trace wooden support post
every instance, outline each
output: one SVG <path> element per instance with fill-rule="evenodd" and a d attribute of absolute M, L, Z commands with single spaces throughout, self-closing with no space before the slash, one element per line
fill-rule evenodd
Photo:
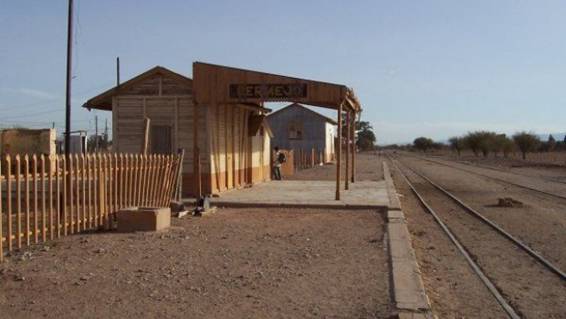
<path fill-rule="evenodd" d="M 356 144 L 356 137 L 355 133 L 356 129 L 356 114 L 354 111 L 353 115 L 351 129 L 351 141 L 352 139 L 351 150 L 352 161 L 351 170 L 351 182 L 355 184 L 355 164 Z"/>
<path fill-rule="evenodd" d="M 337 115 L 338 127 L 337 140 L 336 169 L 336 194 L 335 198 L 336 200 L 340 200 L 340 188 L 341 166 L 341 152 L 342 146 L 341 148 L 342 130 L 342 102 L 338 108 Z"/>
<path fill-rule="evenodd" d="M 345 190 L 349 190 L 349 180 L 350 154 L 350 131 L 351 127 L 350 114 L 350 110 L 346 110 L 346 141 L 345 145 L 346 147 L 346 156 L 345 177 Z"/>
<path fill-rule="evenodd" d="M 143 154 L 147 154 L 148 153 L 149 143 L 150 123 L 151 122 L 150 118 L 146 117 L 145 116 L 144 123 L 144 136 L 141 153 Z"/>

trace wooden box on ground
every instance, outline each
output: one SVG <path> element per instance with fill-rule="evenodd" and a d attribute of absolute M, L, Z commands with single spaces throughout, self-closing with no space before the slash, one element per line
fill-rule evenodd
<path fill-rule="evenodd" d="M 171 219 L 171 212 L 170 208 L 162 208 L 132 207 L 134 208 L 125 209 L 118 212 L 117 215 L 118 231 L 121 232 L 146 231 L 156 231 L 165 229 L 170 227 Z"/>

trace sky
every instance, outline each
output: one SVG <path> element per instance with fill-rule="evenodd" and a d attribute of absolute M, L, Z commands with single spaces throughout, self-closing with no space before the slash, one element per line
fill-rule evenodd
<path fill-rule="evenodd" d="M 99 116 L 99 127 L 102 131 L 106 120 L 111 121 L 110 112 L 88 112 L 81 107 L 84 101 L 115 85 L 115 58 L 120 55 L 122 82 L 156 65 L 160 65 L 191 77 L 192 61 L 201 61 L 344 84 L 354 89 L 363 106 L 362 120 L 372 122 L 379 144 L 410 142 L 420 135 L 442 140 L 474 130 L 486 129 L 509 134 L 522 130 L 544 133 L 564 132 L 566 113 L 566 1 L 483 0 L 467 1 L 376 1 L 297 1 L 293 0 L 215 1 L 168 0 L 156 1 L 123 0 L 75 0 L 75 25 L 72 94 L 72 128 L 94 131 L 94 117 Z M 0 126 L 50 127 L 54 123 L 61 133 L 64 127 L 67 0 L 0 0 Z"/>

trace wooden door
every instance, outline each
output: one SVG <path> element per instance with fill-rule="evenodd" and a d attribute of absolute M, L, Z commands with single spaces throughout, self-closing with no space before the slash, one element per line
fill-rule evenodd
<path fill-rule="evenodd" d="M 171 126 L 163 125 L 152 125 L 150 130 L 151 140 L 151 153 L 158 154 L 172 154 L 172 138 L 171 133 L 172 131 Z"/>

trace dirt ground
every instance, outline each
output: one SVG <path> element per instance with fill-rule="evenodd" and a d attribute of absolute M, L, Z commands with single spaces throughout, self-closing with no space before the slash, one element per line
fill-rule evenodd
<path fill-rule="evenodd" d="M 566 218 L 563 217 L 566 210 L 566 201 L 542 195 L 520 188 L 514 187 L 463 171 L 412 158 L 405 158 L 404 162 L 416 168 L 462 199 L 485 216 L 490 219 L 539 252 L 546 258 L 555 263 L 562 269 L 566 269 L 566 247 L 557 243 L 566 242 Z M 519 207 L 497 207 L 498 198 L 509 197 L 520 201 L 523 205 Z M 542 188 L 546 185 L 544 189 L 552 191 L 552 182 L 547 182 L 540 180 L 535 180 L 531 178 L 528 182 L 535 188 Z M 468 171 L 474 167 L 467 167 Z M 493 176 L 498 172 L 491 172 Z M 564 185 L 558 185 L 561 189 Z"/>
<path fill-rule="evenodd" d="M 432 157 L 442 159 L 446 159 L 454 162 L 481 167 L 492 168 L 501 171 L 509 172 L 526 176 L 544 178 L 548 180 L 566 183 L 566 153 L 560 152 L 558 153 L 544 153 L 536 155 L 551 157 L 555 156 L 560 158 L 560 160 L 552 161 L 523 160 L 519 158 L 505 158 L 501 156 L 496 157 L 492 156 L 485 158 L 481 156 L 475 156 L 471 154 L 464 154 L 459 157 L 451 153 L 440 153 Z"/>
<path fill-rule="evenodd" d="M 108 318 L 387 318 L 390 312 L 389 277 L 387 254 L 384 244 L 384 222 L 381 216 L 371 211 L 351 211 L 299 210 L 220 209 L 212 215 L 199 218 L 175 219 L 173 228 L 164 233 L 95 233 L 70 236 L 35 249 L 30 253 L 22 253 L 13 256 L 0 266 L 0 318 Z"/>
<path fill-rule="evenodd" d="M 426 212 L 414 196 L 402 177 L 394 168 L 392 172 L 395 185 L 400 195 L 401 205 L 408 223 L 408 227 L 412 237 L 412 244 L 419 263 L 425 289 L 430 300 L 433 312 L 439 318 L 505 318 L 506 316 L 498 304 L 468 265 L 465 260 L 448 238 L 441 230 L 431 215 Z"/>
<path fill-rule="evenodd" d="M 378 181 L 383 179 L 383 171 L 381 163 L 380 156 L 373 152 L 356 153 L 356 178 L 359 180 Z M 283 176 L 283 179 L 294 180 L 336 180 L 336 166 L 333 164 L 326 164 L 328 165 L 318 166 L 310 169 L 300 170 L 296 171 L 294 175 L 290 176 Z M 344 174 L 345 166 L 344 160 L 342 163 L 342 174 Z"/>
<path fill-rule="evenodd" d="M 544 198 L 524 189 L 511 187 L 483 177 L 410 157 L 404 157 L 402 162 L 418 170 L 461 198 L 484 215 L 539 252 L 560 268 L 564 269 L 566 262 L 566 251 L 561 243 L 566 240 L 565 234 L 566 224 L 563 214 L 566 205 L 559 200 Z M 459 207 L 445 197 L 438 197 L 428 184 L 417 182 L 419 190 L 440 215 L 444 216 L 446 223 L 456 231 L 457 235 L 487 274 L 510 301 L 525 317 L 532 318 L 542 317 L 549 318 L 560 318 L 564 308 L 566 287 L 557 276 L 547 271 L 525 253 L 518 250 L 506 240 L 498 236 L 486 226 L 461 211 Z M 521 200 L 525 204 L 521 207 L 499 207 L 495 205 L 499 197 L 510 197 Z M 422 248 L 418 248 L 417 252 L 426 268 L 428 251 L 423 255 Z M 418 222 L 409 223 L 409 227 L 414 229 L 422 228 L 422 218 Z M 423 230 L 416 230 L 414 233 L 417 243 L 419 235 Z M 432 285 L 431 291 L 438 291 L 443 285 L 436 286 Z M 445 296 L 436 303 L 443 304 Z M 459 291 L 455 296 L 448 299 L 459 298 Z M 430 276 L 425 270 L 425 279 Z M 413 195 L 404 193 L 408 198 Z"/>

